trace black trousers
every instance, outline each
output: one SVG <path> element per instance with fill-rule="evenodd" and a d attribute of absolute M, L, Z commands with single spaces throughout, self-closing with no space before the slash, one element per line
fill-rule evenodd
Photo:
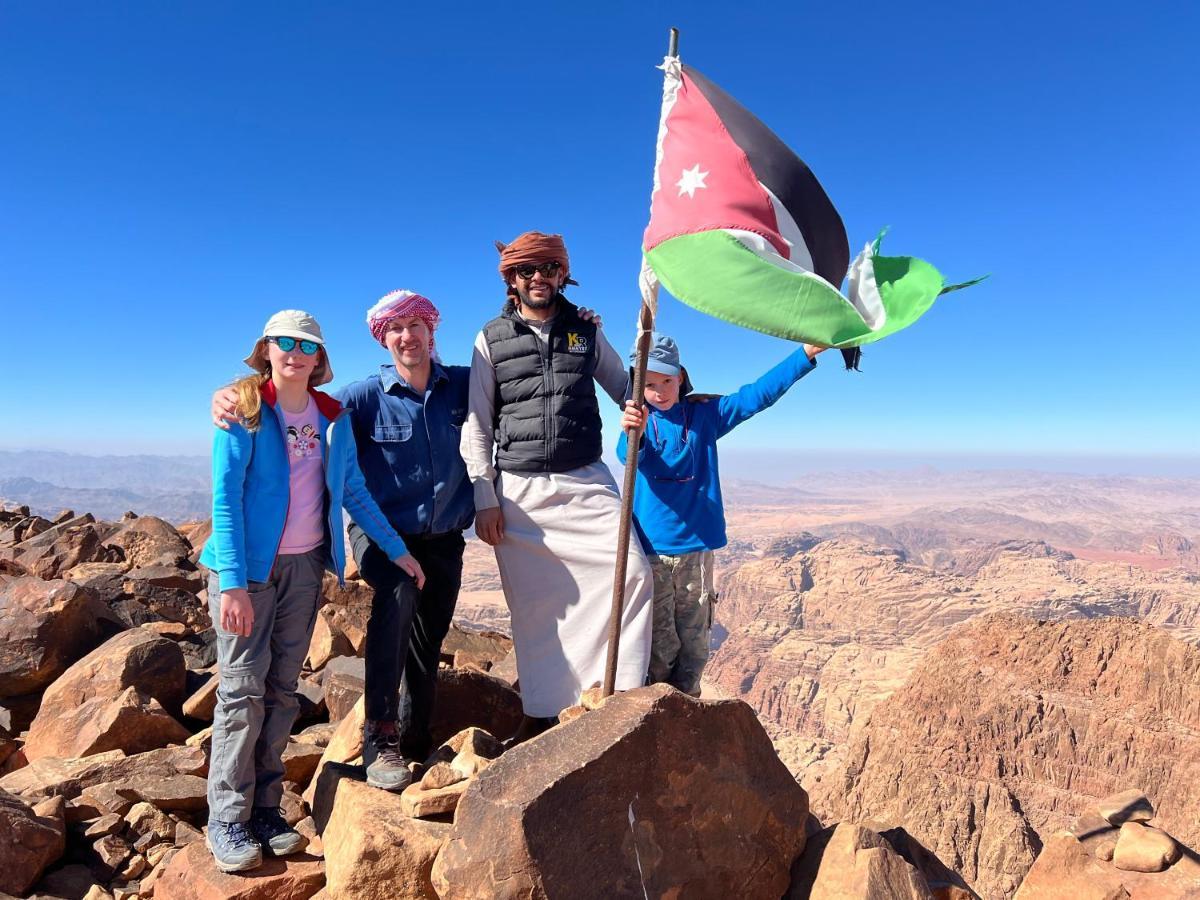
<path fill-rule="evenodd" d="M 413 579 L 396 565 L 353 523 L 348 530 L 353 554 L 363 578 L 374 590 L 365 646 L 365 713 L 368 720 L 397 721 L 400 735 L 400 752 L 411 759 L 424 760 L 432 750 L 429 726 L 433 710 L 441 645 L 449 629 L 461 583 L 465 542 L 460 531 L 431 536 L 405 535 L 404 540 L 425 574 L 425 588 L 418 590 Z"/>

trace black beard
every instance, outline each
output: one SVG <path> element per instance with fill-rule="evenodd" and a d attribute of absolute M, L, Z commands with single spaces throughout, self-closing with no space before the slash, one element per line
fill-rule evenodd
<path fill-rule="evenodd" d="M 531 309 L 545 309 L 554 305 L 559 297 L 557 292 L 545 300 L 534 300 L 527 291 L 517 286 L 516 290 L 522 305 Z"/>

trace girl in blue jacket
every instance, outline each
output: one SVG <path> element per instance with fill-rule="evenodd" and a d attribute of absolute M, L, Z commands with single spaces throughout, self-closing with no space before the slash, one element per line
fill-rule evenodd
<path fill-rule="evenodd" d="M 211 616 L 217 636 L 219 679 L 213 725 L 208 791 L 209 815 L 207 841 L 218 868 L 228 873 L 258 867 L 264 852 L 280 856 L 300 851 L 306 840 L 286 823 L 280 811 L 284 770 L 282 755 L 299 707 L 294 691 L 315 623 L 324 571 L 333 571 L 341 581 L 345 558 L 342 509 L 420 586 L 424 574 L 366 489 L 358 464 L 350 422 L 335 399 L 314 389 L 333 378 L 319 323 L 301 310 L 284 310 L 272 316 L 246 362 L 256 373 L 235 383 L 239 421 L 226 430 L 216 429 L 213 448 L 213 531 L 199 559 L 211 572 L 208 589 Z"/>
<path fill-rule="evenodd" d="M 655 583 L 650 682 L 666 682 L 693 696 L 699 696 L 701 675 L 708 658 L 713 609 L 717 596 L 713 588 L 713 552 L 727 543 L 718 467 L 717 440 L 748 419 L 774 404 L 791 386 L 815 367 L 815 356 L 825 348 L 804 345 L 756 381 L 727 396 L 694 396 L 674 339 L 655 332 L 648 361 L 644 397 L 648 409 L 633 399 L 627 402 L 622 425 L 640 435 L 634 509 L 639 535 L 650 556 Z M 616 449 L 621 462 L 626 460 L 627 438 L 623 430 Z"/>

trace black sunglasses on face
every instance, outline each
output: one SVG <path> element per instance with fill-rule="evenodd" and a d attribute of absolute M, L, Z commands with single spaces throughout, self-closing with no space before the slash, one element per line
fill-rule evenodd
<path fill-rule="evenodd" d="M 300 351 L 304 354 L 310 356 L 316 354 L 320 346 L 317 342 L 309 340 L 301 340 L 288 336 L 281 336 L 279 337 L 267 337 L 268 342 L 275 344 L 282 351 L 286 353 L 291 352 L 299 345 Z"/>
<path fill-rule="evenodd" d="M 527 280 L 532 278 L 536 272 L 540 272 L 545 278 L 549 278 L 560 271 L 562 267 L 561 263 L 557 261 L 550 261 L 536 265 L 530 264 L 519 265 L 515 267 L 516 274 L 523 279 Z"/>

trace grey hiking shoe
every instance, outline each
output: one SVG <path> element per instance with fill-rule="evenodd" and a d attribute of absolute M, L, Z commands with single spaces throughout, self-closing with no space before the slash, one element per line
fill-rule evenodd
<path fill-rule="evenodd" d="M 261 845 L 264 854 L 279 857 L 298 852 L 308 844 L 307 839 L 288 824 L 278 808 L 264 807 L 254 807 L 249 825 L 251 832 Z"/>
<path fill-rule="evenodd" d="M 250 830 L 248 823 L 209 820 L 206 841 L 218 869 L 223 873 L 243 872 L 258 867 L 262 861 L 262 848 Z"/>
<path fill-rule="evenodd" d="M 366 725 L 364 740 L 363 758 L 366 769 L 367 785 L 393 792 L 403 791 L 413 780 L 408 760 L 399 751 L 399 738 L 396 722 L 377 722 L 369 721 Z"/>

